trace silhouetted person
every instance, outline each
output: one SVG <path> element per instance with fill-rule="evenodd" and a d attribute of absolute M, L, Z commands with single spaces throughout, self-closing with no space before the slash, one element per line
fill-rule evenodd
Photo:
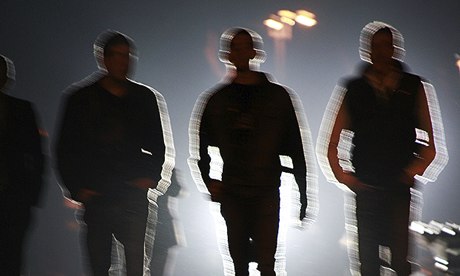
<path fill-rule="evenodd" d="M 112 235 L 124 245 L 127 276 L 143 275 L 148 269 L 153 239 L 154 221 L 148 221 L 149 212 L 148 191 L 155 188 L 165 192 L 169 179 L 159 182 L 162 176 L 170 177 L 172 168 L 171 163 L 171 151 L 172 143 L 168 116 L 163 97 L 159 93 L 148 87 L 128 79 L 132 67 L 135 50 L 132 40 L 125 35 L 114 31 L 106 31 L 99 36 L 95 43 L 95 55 L 101 70 L 80 83 L 71 87 L 63 100 L 62 120 L 58 129 L 56 144 L 57 169 L 61 179 L 61 183 L 66 189 L 66 196 L 83 204 L 85 210 L 83 219 L 86 225 L 85 238 L 90 267 L 93 275 L 107 275 L 111 265 Z M 144 263 L 144 252 L 149 255 Z M 168 172 L 162 171 L 163 164 Z"/>
<path fill-rule="evenodd" d="M 300 219 L 304 219 L 307 205 L 307 173 L 306 142 L 309 137 L 308 129 L 300 103 L 293 92 L 289 92 L 283 87 L 270 81 L 266 74 L 253 70 L 263 60 L 263 53 L 260 49 L 262 41 L 259 35 L 247 29 L 235 28 L 225 31 L 221 37 L 221 59 L 228 64 L 228 79 L 209 91 L 202 94 L 196 104 L 190 123 L 190 165 L 194 178 L 202 192 L 209 191 L 211 200 L 220 203 L 221 213 L 226 222 L 229 250 L 237 276 L 248 275 L 248 263 L 255 261 L 262 276 L 275 275 L 274 267 L 279 225 L 280 197 L 279 191 L 281 174 L 283 170 L 279 155 L 289 156 L 292 160 L 294 175 L 300 192 Z M 222 175 L 210 175 L 210 164 L 215 162 L 208 153 L 209 148 L 217 148 L 223 161 Z"/>
<path fill-rule="evenodd" d="M 37 206 L 43 181 L 44 157 L 42 150 L 41 139 L 33 107 L 30 102 L 9 96 L 5 93 L 14 80 L 14 71 L 13 62 L 0 55 L 0 180 L 0 275 L 21 275 L 24 243 L 31 218 L 31 207 Z"/>
<path fill-rule="evenodd" d="M 435 145 L 437 136 L 443 137 L 442 133 L 433 132 L 433 125 L 438 124 L 431 121 L 427 97 L 434 93 L 430 85 L 424 82 L 418 76 L 408 73 L 405 65 L 399 59 L 403 57 L 402 36 L 398 31 L 389 25 L 379 22 L 373 22 L 366 25 L 361 34 L 361 58 L 366 61 L 359 76 L 348 79 L 343 87 L 338 87 L 335 94 L 331 99 L 322 123 L 318 145 L 318 156 L 323 169 L 330 181 L 337 181 L 347 186 L 355 195 L 359 258 L 361 275 L 366 276 L 380 275 L 380 264 L 390 267 L 400 276 L 410 275 L 411 267 L 408 261 L 408 232 L 411 196 L 410 188 L 414 186 L 416 176 L 434 179 L 441 169 L 426 170 L 436 156 Z M 379 257 L 379 250 L 384 247 L 390 248 L 391 256 L 387 265 Z M 347 156 L 347 151 L 351 149 L 351 153 Z M 447 161 L 445 155 L 442 162 Z M 432 101 L 432 106 L 437 104 Z"/>

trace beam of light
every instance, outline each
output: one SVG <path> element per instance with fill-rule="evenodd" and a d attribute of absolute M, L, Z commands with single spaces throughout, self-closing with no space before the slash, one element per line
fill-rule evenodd
<path fill-rule="evenodd" d="M 278 31 L 282 29 L 283 29 L 284 25 L 283 23 L 271 18 L 269 19 L 264 20 L 264 25 L 270 28 Z"/>
<path fill-rule="evenodd" d="M 300 24 L 309 27 L 311 27 L 317 24 L 317 20 L 315 18 L 316 16 L 312 13 L 305 10 L 298 10 L 297 13 L 297 17 L 296 15 L 295 21 Z"/>

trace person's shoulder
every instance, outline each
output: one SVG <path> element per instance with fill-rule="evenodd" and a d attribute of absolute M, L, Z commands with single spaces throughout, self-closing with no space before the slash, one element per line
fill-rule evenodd
<path fill-rule="evenodd" d="M 339 79 L 338 84 L 340 86 L 345 88 L 349 87 L 353 87 L 358 85 L 362 85 L 366 80 L 364 76 L 366 73 L 370 68 L 371 64 L 367 62 L 359 62 L 355 67 L 354 71 L 350 74 L 346 75 Z"/>
<path fill-rule="evenodd" d="M 63 93 L 63 97 L 74 100 L 87 98 L 97 90 L 97 82 L 100 80 L 101 76 L 99 72 L 96 72 L 92 74 L 77 82 L 73 83 L 65 89 Z"/>
<path fill-rule="evenodd" d="M 405 80 L 410 82 L 413 83 L 421 83 L 422 81 L 426 82 L 428 81 L 424 79 L 420 76 L 409 72 L 403 72 L 403 76 Z"/>
<path fill-rule="evenodd" d="M 266 72 L 259 72 L 259 73 L 261 80 L 261 86 L 265 86 L 269 88 L 271 91 L 279 93 L 288 94 L 290 89 L 286 86 L 280 83 L 270 74 Z"/>
<path fill-rule="evenodd" d="M 130 89 L 133 89 L 137 91 L 138 92 L 144 93 L 146 94 L 150 94 L 157 90 L 151 87 L 146 84 L 132 80 L 128 80 L 129 86 L 130 84 Z"/>
<path fill-rule="evenodd" d="M 20 118 L 27 118 L 29 115 L 34 113 L 34 106 L 32 102 L 27 100 L 16 97 L 10 95 L 4 94 L 4 98 L 9 110 L 17 117 L 17 120 L 24 120 Z"/>
<path fill-rule="evenodd" d="M 365 78 L 361 76 L 348 76 L 340 79 L 338 85 L 348 90 L 353 90 L 354 88 L 358 88 L 363 86 L 366 82 Z"/>
<path fill-rule="evenodd" d="M 6 101 L 11 108 L 18 110 L 31 110 L 33 105 L 30 101 L 16 97 L 10 95 L 4 94 Z"/>
<path fill-rule="evenodd" d="M 232 83 L 226 82 L 220 82 L 218 83 L 212 87 L 202 92 L 199 97 L 202 100 L 214 98 L 218 98 L 224 95 L 230 91 L 232 90 Z"/>

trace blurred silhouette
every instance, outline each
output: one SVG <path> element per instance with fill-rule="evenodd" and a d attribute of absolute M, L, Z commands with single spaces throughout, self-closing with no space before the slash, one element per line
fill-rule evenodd
<path fill-rule="evenodd" d="M 100 70 L 82 81 L 70 87 L 62 100 L 61 120 L 55 144 L 58 172 L 65 196 L 82 204 L 84 208 L 83 220 L 86 225 L 84 235 L 88 256 L 90 269 L 93 275 L 107 275 L 112 262 L 112 237 L 116 238 L 123 246 L 127 275 L 131 276 L 148 274 L 154 237 L 156 218 L 156 197 L 164 193 L 169 185 L 174 161 L 174 151 L 168 114 L 165 102 L 161 94 L 146 86 L 129 79 L 135 57 L 135 48 L 132 40 L 124 34 L 109 30 L 99 35 L 94 45 L 95 55 Z"/>
<path fill-rule="evenodd" d="M 177 169 L 174 169 L 171 180 L 171 184 L 165 194 L 158 198 L 158 219 L 155 237 L 155 242 L 153 246 L 153 251 L 150 269 L 151 271 L 151 275 L 166 276 L 170 276 L 174 275 L 175 261 L 178 247 L 185 246 L 185 237 L 183 234 L 183 230 L 177 214 L 178 204 L 177 200 L 184 193 L 183 189 L 181 172 Z"/>
<path fill-rule="evenodd" d="M 155 241 L 153 245 L 153 249 L 152 258 L 150 264 L 150 272 L 146 275 L 165 276 L 174 275 L 176 251 L 177 247 L 185 245 L 185 238 L 181 224 L 177 219 L 177 198 L 180 197 L 182 187 L 180 174 L 177 169 L 174 169 L 171 179 L 171 184 L 165 194 L 158 198 L 157 202 L 158 206 L 157 219 L 155 235 Z M 111 276 L 125 275 L 126 271 L 125 267 L 124 254 L 120 242 L 114 239 L 116 245 L 112 249 L 112 265 L 109 272 Z"/>
<path fill-rule="evenodd" d="M 381 22 L 372 22 L 365 26 L 361 34 L 360 56 L 366 63 L 362 65 L 360 75 L 347 80 L 344 86 L 338 86 L 330 101 L 323 119 L 317 146 L 318 158 L 322 169 L 329 181 L 341 183 L 355 194 L 355 208 L 358 244 L 358 252 L 351 250 L 352 258 L 352 270 L 360 270 L 362 276 L 371 276 L 380 275 L 381 265 L 391 268 L 400 276 L 405 276 L 411 274 L 411 266 L 408 260 L 408 231 L 411 203 L 411 188 L 417 188 L 414 184 L 435 180 L 447 161 L 447 156 L 441 119 L 434 89 L 418 76 L 409 73 L 406 65 L 402 63 L 404 52 L 402 35 L 393 27 Z"/>
<path fill-rule="evenodd" d="M 31 207 L 38 205 L 40 193 L 43 183 L 44 161 L 44 155 L 42 151 L 42 143 L 35 113 L 31 103 L 5 94 L 12 85 L 15 75 L 13 64 L 8 58 L 0 55 L 0 180 L 0 274 L 5 275 L 20 275 L 22 266 L 24 243 L 28 229 L 32 218 Z"/>
<path fill-rule="evenodd" d="M 307 172 L 310 181 L 314 179 L 311 174 L 314 170 L 308 157 L 311 152 L 311 138 L 301 105 L 295 93 L 269 80 L 266 74 L 257 71 L 258 66 L 264 59 L 264 53 L 261 49 L 262 43 L 261 37 L 251 30 L 240 28 L 232 28 L 222 34 L 220 58 L 228 67 L 227 79 L 214 88 L 202 94 L 196 103 L 190 123 L 190 155 L 189 164 L 195 181 L 202 192 L 209 193 L 212 201 L 220 203 L 221 213 L 226 222 L 229 252 L 232 259 L 236 276 L 249 275 L 248 268 L 249 262 L 257 262 L 261 276 L 275 275 L 275 256 L 279 226 L 280 212 L 280 178 L 283 171 L 294 173 L 300 195 L 300 221 L 306 217 L 307 201 Z M 281 160 L 289 159 L 291 164 L 284 164 Z"/>

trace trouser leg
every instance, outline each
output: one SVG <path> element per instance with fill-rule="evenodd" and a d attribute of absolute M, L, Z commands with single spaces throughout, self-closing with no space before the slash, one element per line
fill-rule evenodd
<path fill-rule="evenodd" d="M 390 231 L 389 246 L 392 252 L 391 267 L 396 271 L 398 276 L 407 276 L 411 274 L 411 266 L 407 259 L 408 259 L 409 243 L 409 231 L 408 229 L 409 225 L 410 203 L 410 193 L 406 194 L 398 195 L 394 196 L 392 201 L 391 212 L 392 227 Z"/>
<path fill-rule="evenodd" d="M 256 259 L 258 264 L 258 269 L 262 276 L 275 276 L 274 266 L 275 264 L 275 255 L 277 247 L 277 241 L 279 225 L 279 195 L 276 194 L 269 197 L 263 198 L 254 207 L 255 212 L 251 226 L 251 236 L 253 240 Z"/>
<path fill-rule="evenodd" d="M 410 206 L 410 190 L 394 192 L 393 191 L 381 192 L 370 192 L 359 194 L 356 198 L 356 209 L 358 228 L 359 256 L 361 265 L 361 275 L 368 276 L 380 275 L 380 265 L 382 261 L 379 256 L 380 245 L 389 246 L 391 253 L 391 262 L 390 267 L 396 271 L 398 276 L 405 276 L 410 275 L 410 265 L 407 260 L 408 250 L 408 230 Z"/>
<path fill-rule="evenodd" d="M 250 239 L 247 219 L 246 214 L 251 210 L 246 210 L 237 200 L 227 197 L 221 204 L 221 213 L 226 223 L 229 252 L 234 264 L 235 272 L 235 276 L 248 276 L 249 274 L 248 267 L 249 261 L 249 250 L 250 246 L 249 239 Z"/>
<path fill-rule="evenodd" d="M 112 239 L 112 227 L 109 219 L 113 216 L 108 206 L 97 202 L 92 203 L 87 205 L 84 216 L 84 220 L 86 224 L 86 233 L 83 233 L 84 244 L 86 244 L 89 266 L 93 276 L 109 276 L 108 272 L 111 265 Z"/>
<path fill-rule="evenodd" d="M 135 195 L 130 195 L 120 203 L 118 211 L 120 217 L 119 221 L 117 221 L 114 233 L 117 239 L 123 244 L 125 255 L 127 276 L 142 276 L 144 269 L 144 249 L 145 235 L 147 223 L 148 211 L 148 201 L 145 193 L 133 194 Z"/>
<path fill-rule="evenodd" d="M 17 276 L 21 275 L 24 242 L 27 232 L 28 224 L 29 226 L 30 211 L 28 207 L 21 210 L 10 211 L 12 210 L 10 208 L 6 208 L 0 211 L 0 221 L 2 225 L 0 229 L 0 270 L 2 274 L 7 275 Z M 15 206 L 17 210 L 21 207 Z"/>
<path fill-rule="evenodd" d="M 361 276 L 376 276 L 380 275 L 380 269 L 379 246 L 381 243 L 381 229 L 382 221 L 378 197 L 371 193 L 357 195 L 356 200 L 356 215 L 358 227 L 358 243 L 359 257 Z"/>

